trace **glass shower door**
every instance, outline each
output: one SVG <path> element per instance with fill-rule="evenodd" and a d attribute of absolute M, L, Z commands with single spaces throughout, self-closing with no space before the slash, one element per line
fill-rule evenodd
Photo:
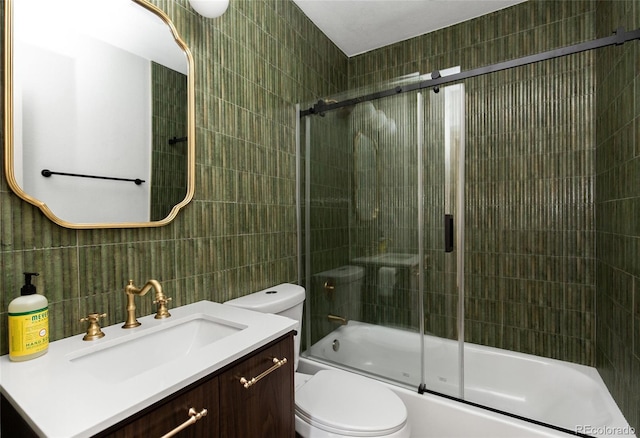
<path fill-rule="evenodd" d="M 422 296 L 418 286 L 419 259 L 417 203 L 418 190 L 417 179 L 418 169 L 416 92 L 399 95 L 349 106 L 318 116 L 307 117 L 302 120 L 303 228 L 305 284 L 307 296 L 304 354 L 317 360 L 416 389 L 421 381 L 420 349 L 421 345 Z M 367 89 L 332 98 L 338 100 L 351 98 L 373 90 Z M 406 83 L 420 79 L 416 74 L 393 84 Z"/>
<path fill-rule="evenodd" d="M 378 206 L 375 218 L 368 219 L 358 214 L 354 215 L 352 223 L 351 264 L 361 267 L 364 271 L 362 290 L 362 330 L 366 329 L 371 342 L 367 370 L 382 379 L 416 389 L 421 381 L 421 366 L 420 359 L 422 316 L 422 297 L 419 285 L 419 272 L 422 255 L 419 245 L 419 219 L 417 215 L 419 161 L 418 156 L 418 122 L 417 93 L 407 93 L 358 105 L 354 127 L 363 138 L 371 138 L 376 145 L 377 178 L 375 188 Z M 361 188 L 355 178 L 356 214 L 359 207 L 357 203 Z M 361 159 L 357 149 L 354 155 L 356 167 Z"/>
<path fill-rule="evenodd" d="M 462 306 L 464 293 L 463 257 L 464 189 L 464 85 L 460 84 L 442 88 L 437 92 L 425 91 L 417 104 L 422 107 L 422 121 L 419 146 L 422 150 L 421 154 L 422 176 L 421 186 L 423 190 L 421 210 L 424 235 L 422 240 L 424 248 L 424 310 L 423 389 L 451 396 L 463 398 L 463 361 L 464 323 Z"/>
<path fill-rule="evenodd" d="M 437 93 L 410 92 L 348 106 L 319 115 L 305 117 L 301 124 L 302 135 L 303 251 L 306 292 L 304 356 L 416 390 L 420 388 L 459 396 L 461 375 L 458 342 L 459 265 L 456 239 L 445 242 L 445 215 L 451 215 L 457 227 L 458 167 L 462 129 L 458 119 L 451 118 L 464 95 L 460 88 L 448 87 Z M 339 96 L 336 100 L 362 95 L 362 89 L 350 96 Z M 453 245 L 454 251 L 445 253 L 445 244 Z M 411 81 L 423 79 L 415 75 Z"/>

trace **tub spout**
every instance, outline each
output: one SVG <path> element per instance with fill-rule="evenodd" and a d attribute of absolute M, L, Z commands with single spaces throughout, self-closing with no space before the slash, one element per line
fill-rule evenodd
<path fill-rule="evenodd" d="M 348 324 L 348 320 L 346 318 L 330 314 L 330 315 L 327 316 L 327 319 L 332 322 L 336 322 L 342 325 L 346 325 Z"/>

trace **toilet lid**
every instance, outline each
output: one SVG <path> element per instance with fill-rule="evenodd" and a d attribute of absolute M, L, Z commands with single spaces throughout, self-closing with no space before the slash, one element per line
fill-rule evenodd
<path fill-rule="evenodd" d="M 296 405 L 296 413 L 305 421 L 318 428 L 332 433 L 362 437 L 376 436 L 390 434 L 399 430 L 404 426 L 407 420 L 407 411 L 405 406 L 397 395 L 381 384 L 369 380 L 361 376 L 343 371 L 335 370 L 324 370 L 315 374 L 309 381 L 296 391 L 295 397 Z"/>

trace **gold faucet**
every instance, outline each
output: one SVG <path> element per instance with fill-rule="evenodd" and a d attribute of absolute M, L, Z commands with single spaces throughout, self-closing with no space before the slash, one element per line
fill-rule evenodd
<path fill-rule="evenodd" d="M 167 309 L 166 305 L 168 301 L 171 301 L 171 298 L 166 297 L 163 292 L 162 287 L 158 281 L 152 279 L 147 281 L 145 285 L 141 288 L 137 288 L 134 284 L 133 280 L 129 280 L 127 285 L 125 287 L 125 292 L 127 296 L 127 318 L 125 323 L 121 328 L 133 328 L 142 324 L 136 319 L 135 312 L 136 308 L 135 301 L 135 296 L 144 296 L 152 287 L 156 293 L 153 303 L 158 305 L 157 312 L 155 318 L 160 319 L 166 318 L 171 316 Z"/>

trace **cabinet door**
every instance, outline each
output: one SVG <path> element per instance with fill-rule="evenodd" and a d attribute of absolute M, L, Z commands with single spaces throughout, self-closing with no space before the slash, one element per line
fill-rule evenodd
<path fill-rule="evenodd" d="M 4 437 L 23 438 L 38 438 L 38 436 L 31 428 L 18 412 L 3 394 L 0 394 L 0 436 Z"/>
<path fill-rule="evenodd" d="M 290 335 L 275 344 L 259 351 L 226 371 L 219 376 L 220 390 L 220 433 L 222 437 L 247 438 L 286 438 L 295 436 L 294 413 L 294 378 L 293 336 Z M 287 358 L 287 363 L 260 378 L 256 383 L 246 388 L 239 381 L 243 377 L 249 380 L 262 374 L 274 366 L 273 357 L 280 359 Z"/>
<path fill-rule="evenodd" d="M 188 413 L 190 408 L 194 408 L 198 413 L 207 408 L 207 415 L 179 432 L 176 436 L 182 438 L 219 438 L 219 428 L 218 399 L 219 395 L 218 378 L 215 377 L 160 404 L 131 418 L 124 426 L 120 425 L 118 429 L 99 434 L 102 437 L 118 438 L 157 437 L 163 436 L 191 418 Z"/>

